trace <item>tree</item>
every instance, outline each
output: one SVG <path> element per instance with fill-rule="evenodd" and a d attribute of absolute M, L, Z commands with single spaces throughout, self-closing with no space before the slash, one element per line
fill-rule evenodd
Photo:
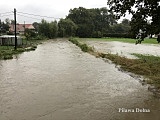
<path fill-rule="evenodd" d="M 70 10 L 68 15 L 67 18 L 71 19 L 77 26 L 77 28 L 76 35 L 80 37 L 102 37 L 105 33 L 109 31 L 110 26 L 117 23 L 115 19 L 114 18 L 113 12 L 109 12 L 107 8 L 100 8 L 88 9 L 81 7 L 77 8 L 75 8 Z"/>
<path fill-rule="evenodd" d="M 92 17 L 94 26 L 94 31 L 92 31 L 98 35 L 97 37 L 99 37 L 101 34 L 101 36 L 105 36 L 104 34 L 109 32 L 110 31 L 110 27 L 115 24 L 117 24 L 117 22 L 115 18 L 114 17 L 113 12 L 109 12 L 107 8 L 103 7 L 104 8 L 97 8 L 89 10 L 91 11 L 93 15 L 93 19 Z"/>
<path fill-rule="evenodd" d="M 78 26 L 76 33 L 77 36 L 82 37 L 90 37 L 92 33 L 94 27 L 93 25 L 92 14 L 90 14 L 89 10 L 86 9 L 82 7 L 78 7 L 80 8 L 75 8 L 70 10 L 68 16 L 65 18 L 70 19 Z"/>
<path fill-rule="evenodd" d="M 53 21 L 49 23 L 49 29 L 48 33 L 49 31 L 49 36 L 47 37 L 52 38 L 56 38 L 58 33 L 58 26 L 56 21 L 53 22 Z"/>
<path fill-rule="evenodd" d="M 76 32 L 77 26 L 71 19 L 60 19 L 60 21 L 58 23 L 58 33 L 60 37 L 66 37 L 75 36 Z"/>
<path fill-rule="evenodd" d="M 35 22 L 34 21 L 33 25 L 35 29 L 36 32 L 40 31 L 39 30 L 39 23 Z"/>
<path fill-rule="evenodd" d="M 127 19 L 123 19 L 121 23 L 124 25 L 130 25 L 130 21 Z"/>
<path fill-rule="evenodd" d="M 43 35 L 41 36 L 49 37 L 49 24 L 46 20 L 42 19 L 41 23 L 39 25 L 39 34 Z"/>
<path fill-rule="evenodd" d="M 7 33 L 5 32 L 9 31 L 9 24 L 7 24 L 4 22 L 0 21 L 0 33 Z"/>
<path fill-rule="evenodd" d="M 6 17 L 5 22 L 8 26 L 10 24 L 10 20 L 11 19 L 7 18 Z"/>
<path fill-rule="evenodd" d="M 35 31 L 29 29 L 25 29 L 25 36 L 27 40 L 31 39 L 36 37 L 36 35 Z"/>
<path fill-rule="evenodd" d="M 123 29 L 123 33 L 129 34 L 131 30 L 131 24 L 130 26 L 131 21 L 127 19 L 123 19 L 121 23 L 120 24 L 122 25 Z"/>
<path fill-rule="evenodd" d="M 160 32 L 160 0 L 108 0 L 108 4 L 110 8 L 111 11 L 116 12 L 118 18 L 120 18 L 120 16 L 125 16 L 127 12 L 133 15 L 131 23 L 132 23 L 131 28 L 132 26 L 132 30 L 136 30 L 134 31 L 135 33 L 137 32 L 141 29 L 145 29 L 146 33 L 156 33 Z M 152 28 L 153 30 L 148 30 Z M 137 27 L 138 25 L 138 28 L 134 28 Z M 135 22 L 136 24 L 136 25 L 134 24 Z M 150 18 L 150 22 L 149 20 Z"/>
<path fill-rule="evenodd" d="M 50 22 L 47 22 L 47 21 L 43 19 L 39 25 L 39 29 L 38 33 L 41 35 L 51 39 L 52 38 L 53 38 L 57 37 L 58 27 L 57 22 L 56 21 L 52 22 L 54 21 Z"/>
<path fill-rule="evenodd" d="M 11 20 L 10 24 L 11 23 L 13 26 L 15 24 L 15 20 Z"/>
<path fill-rule="evenodd" d="M 134 38 L 136 38 L 137 34 L 138 35 L 140 30 L 143 30 L 141 31 L 145 32 L 145 34 L 152 34 L 148 31 L 150 31 L 148 21 L 144 19 L 142 15 L 141 14 L 137 12 L 137 13 L 134 14 L 131 21 L 131 33 L 132 33 Z"/>

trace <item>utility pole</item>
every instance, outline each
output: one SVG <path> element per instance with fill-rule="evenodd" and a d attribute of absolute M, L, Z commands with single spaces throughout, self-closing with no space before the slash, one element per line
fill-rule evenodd
<path fill-rule="evenodd" d="M 15 28 L 15 51 L 17 48 L 17 36 L 16 23 L 16 9 L 14 7 L 14 16 Z"/>
<path fill-rule="evenodd" d="M 1 36 L 2 27 L 1 24 L 2 26 L 1 22 L 1 18 L 0 19 L 0 34 Z M 1 17 L 1 13 L 0 16 Z"/>
<path fill-rule="evenodd" d="M 24 22 L 24 36 L 25 34 L 25 20 Z"/>

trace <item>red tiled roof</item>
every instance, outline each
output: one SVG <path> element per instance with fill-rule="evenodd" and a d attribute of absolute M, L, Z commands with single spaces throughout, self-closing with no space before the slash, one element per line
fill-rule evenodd
<path fill-rule="evenodd" d="M 16 27 L 18 32 L 24 32 L 24 29 L 27 29 L 25 28 L 30 29 L 35 29 L 33 25 L 31 24 L 24 24 L 26 25 L 22 24 L 17 24 Z M 10 27 L 9 31 L 13 32 L 15 28 L 14 29 L 15 26 L 14 25 L 10 25 Z"/>

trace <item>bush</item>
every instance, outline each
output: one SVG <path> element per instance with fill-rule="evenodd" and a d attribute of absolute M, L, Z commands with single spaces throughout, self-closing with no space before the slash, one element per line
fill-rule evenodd
<path fill-rule="evenodd" d="M 46 37 L 41 35 L 37 35 L 34 39 L 35 40 L 40 40 L 49 39 Z"/>
<path fill-rule="evenodd" d="M 72 42 L 72 43 L 77 45 L 78 47 L 79 45 L 79 41 L 78 43 L 77 39 L 71 38 L 68 40 Z"/>
<path fill-rule="evenodd" d="M 5 60 L 9 59 L 13 59 L 12 55 L 6 55 L 2 58 Z"/>
<path fill-rule="evenodd" d="M 86 44 L 82 44 L 79 46 L 83 52 L 88 52 L 89 49 L 87 45 Z"/>

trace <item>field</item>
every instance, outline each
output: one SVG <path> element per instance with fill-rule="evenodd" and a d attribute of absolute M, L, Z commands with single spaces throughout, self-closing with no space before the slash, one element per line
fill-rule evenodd
<path fill-rule="evenodd" d="M 107 42 L 112 41 L 116 41 L 130 43 L 135 43 L 137 39 L 125 38 L 79 38 L 77 39 L 84 40 L 91 40 L 95 41 L 93 40 L 98 41 L 109 41 Z M 144 44 L 142 43 L 147 44 L 158 44 L 157 39 L 155 38 L 148 39 L 150 38 L 145 38 L 143 42 L 141 43 Z"/>

